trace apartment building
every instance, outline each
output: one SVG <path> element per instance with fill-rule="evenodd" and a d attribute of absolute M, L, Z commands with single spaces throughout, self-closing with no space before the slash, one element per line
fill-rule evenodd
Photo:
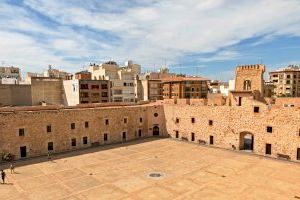
<path fill-rule="evenodd" d="M 168 99 L 173 98 L 171 99 L 192 98 L 207 98 L 208 88 L 208 84 L 207 84 L 209 80 L 205 78 L 199 77 L 173 77 L 169 78 L 163 79 L 163 95 L 164 99 Z"/>
<path fill-rule="evenodd" d="M 86 71 L 82 71 L 75 74 L 75 79 L 71 80 L 64 80 L 63 82 L 65 95 L 64 100 L 64 104 L 69 106 L 78 105 L 76 104 L 98 103 L 103 103 L 110 102 L 110 82 L 107 80 L 91 80 L 91 73 Z"/>
<path fill-rule="evenodd" d="M 17 84 L 19 83 L 21 79 L 21 75 L 20 70 L 18 67 L 14 67 L 13 66 L 9 67 L 0 67 L 0 84 Z"/>
<path fill-rule="evenodd" d="M 110 97 L 112 102 L 135 102 L 137 94 L 135 88 L 137 84 L 135 80 L 136 80 L 136 75 L 141 72 L 141 66 L 132 62 L 133 61 L 128 61 L 124 66 L 120 67 L 116 62 L 112 61 L 108 61 L 99 65 L 93 64 L 89 66 L 88 70 L 91 74 L 93 80 L 109 80 L 111 83 L 111 95 Z"/>
<path fill-rule="evenodd" d="M 300 69 L 298 66 L 290 65 L 286 67 L 275 71 L 271 71 L 269 74 L 269 81 L 273 83 L 275 87 L 274 90 L 274 95 L 280 97 L 300 97 Z"/>

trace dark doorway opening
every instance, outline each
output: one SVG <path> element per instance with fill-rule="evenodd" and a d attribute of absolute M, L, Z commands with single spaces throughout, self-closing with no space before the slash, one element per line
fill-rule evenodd
<path fill-rule="evenodd" d="M 212 145 L 214 144 L 214 137 L 212 136 L 210 136 L 210 140 L 209 144 Z"/>
<path fill-rule="evenodd" d="M 300 148 L 297 148 L 297 160 L 300 160 Z"/>
<path fill-rule="evenodd" d="M 242 97 L 239 97 L 238 100 L 238 106 L 241 106 L 242 104 Z"/>
<path fill-rule="evenodd" d="M 191 133 L 191 141 L 195 141 L 195 134 L 193 133 Z"/>
<path fill-rule="evenodd" d="M 138 136 L 141 137 L 142 137 L 142 131 L 140 129 L 138 132 Z"/>
<path fill-rule="evenodd" d="M 122 135 L 122 139 L 125 140 L 126 140 L 126 132 L 123 132 Z"/>
<path fill-rule="evenodd" d="M 154 126 L 153 129 L 153 136 L 159 136 L 159 127 L 158 126 Z"/>
<path fill-rule="evenodd" d="M 20 157 L 23 158 L 27 156 L 26 147 L 27 146 L 23 146 L 21 147 L 20 148 Z"/>
<path fill-rule="evenodd" d="M 266 147 L 266 152 L 264 152 L 268 155 L 271 155 L 271 144 L 268 144 L 267 142 Z"/>
<path fill-rule="evenodd" d="M 242 150 L 248 150 L 253 151 L 254 147 L 254 137 L 252 133 L 247 132 L 243 132 L 241 133 L 240 134 L 240 140 L 239 149 Z"/>

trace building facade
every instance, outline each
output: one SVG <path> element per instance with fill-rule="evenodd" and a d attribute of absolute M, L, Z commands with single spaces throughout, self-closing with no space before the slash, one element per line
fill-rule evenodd
<path fill-rule="evenodd" d="M 135 78 L 140 72 L 141 66 L 137 64 L 133 64 L 133 61 L 128 61 L 124 67 L 120 67 L 116 62 L 112 61 L 107 62 L 100 64 L 102 65 L 91 64 L 87 71 L 92 72 L 92 80 L 109 80 L 111 83 L 111 97 L 110 97 L 112 102 L 135 102 L 137 94 L 136 93 L 136 85 Z"/>
<path fill-rule="evenodd" d="M 170 77 L 172 78 L 163 79 L 163 95 L 164 99 L 175 99 L 188 98 L 186 99 L 195 98 L 207 98 L 208 88 L 208 84 L 207 86 L 208 79 L 197 77 Z"/>
<path fill-rule="evenodd" d="M 269 81 L 273 83 L 275 87 L 274 90 L 274 95 L 278 97 L 286 97 L 284 96 L 291 97 L 300 97 L 300 67 L 291 65 L 287 67 L 279 70 L 270 72 L 269 75 Z"/>
<path fill-rule="evenodd" d="M 64 105 L 70 106 L 79 105 L 77 104 L 98 103 L 105 103 L 110 102 L 110 82 L 107 80 L 95 80 L 79 79 L 75 79 L 73 80 L 65 80 L 63 81 L 64 93 Z"/>
<path fill-rule="evenodd" d="M 19 80 L 21 79 L 21 75 L 20 70 L 18 67 L 13 67 L 13 66 L 11 67 L 0 67 L 0 79 L 5 78 L 14 78 Z"/>

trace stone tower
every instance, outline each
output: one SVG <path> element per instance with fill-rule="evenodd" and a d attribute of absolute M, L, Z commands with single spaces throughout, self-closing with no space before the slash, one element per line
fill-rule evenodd
<path fill-rule="evenodd" d="M 264 84 L 263 75 L 265 71 L 265 65 L 261 64 L 258 64 L 254 65 L 250 65 L 238 66 L 236 67 L 235 84 L 235 91 L 250 91 L 254 93 L 259 93 L 261 96 L 263 93 Z"/>

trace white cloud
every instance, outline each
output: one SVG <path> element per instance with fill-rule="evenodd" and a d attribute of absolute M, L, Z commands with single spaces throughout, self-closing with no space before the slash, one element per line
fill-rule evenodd
<path fill-rule="evenodd" d="M 53 62 L 61 62 L 60 66 L 71 66 L 79 63 L 67 61 L 64 57 L 84 58 L 81 62 L 89 62 L 88 58 L 96 58 L 100 60 L 107 58 L 114 58 L 118 60 L 133 59 L 145 65 L 163 64 L 165 59 L 169 63 L 177 63 L 184 55 L 189 54 L 213 53 L 213 56 L 205 57 L 199 57 L 198 61 L 209 62 L 209 61 L 233 59 L 241 55 L 230 48 L 226 47 L 236 44 L 245 39 L 253 37 L 272 35 L 274 37 L 286 35 L 300 36 L 300 2 L 296 0 L 267 0 L 255 1 L 242 0 L 238 1 L 222 0 L 199 1 L 195 0 L 186 0 L 136 1 L 141 4 L 125 5 L 124 1 L 81 1 L 41 0 L 25 0 L 26 5 L 46 16 L 56 23 L 55 29 L 50 27 L 30 17 L 30 11 L 23 8 L 3 4 L 8 15 L 13 16 L 9 21 L 0 20 L 0 26 L 9 23 L 17 24 L 14 29 L 23 30 L 44 34 L 48 41 L 42 41 L 38 39 L 27 37 L 28 44 L 21 43 L 18 38 L 12 44 L 0 42 L 0 49 L 10 49 L 18 47 L 24 50 L 31 45 L 31 49 L 26 55 L 34 58 L 28 64 Z M 119 38 L 116 42 L 107 37 L 108 39 L 82 34 L 87 28 L 101 35 L 104 31 L 107 35 Z M 15 60 L 13 51 L 3 51 L 1 55 L 11 62 Z M 12 34 L 10 38 L 17 37 L 25 39 L 18 34 Z M 36 52 L 43 52 L 44 56 L 36 56 Z M 19 63 L 28 58 L 21 60 L 23 54 L 19 54 Z M 15 11 L 20 13 L 19 17 L 11 14 Z"/>

